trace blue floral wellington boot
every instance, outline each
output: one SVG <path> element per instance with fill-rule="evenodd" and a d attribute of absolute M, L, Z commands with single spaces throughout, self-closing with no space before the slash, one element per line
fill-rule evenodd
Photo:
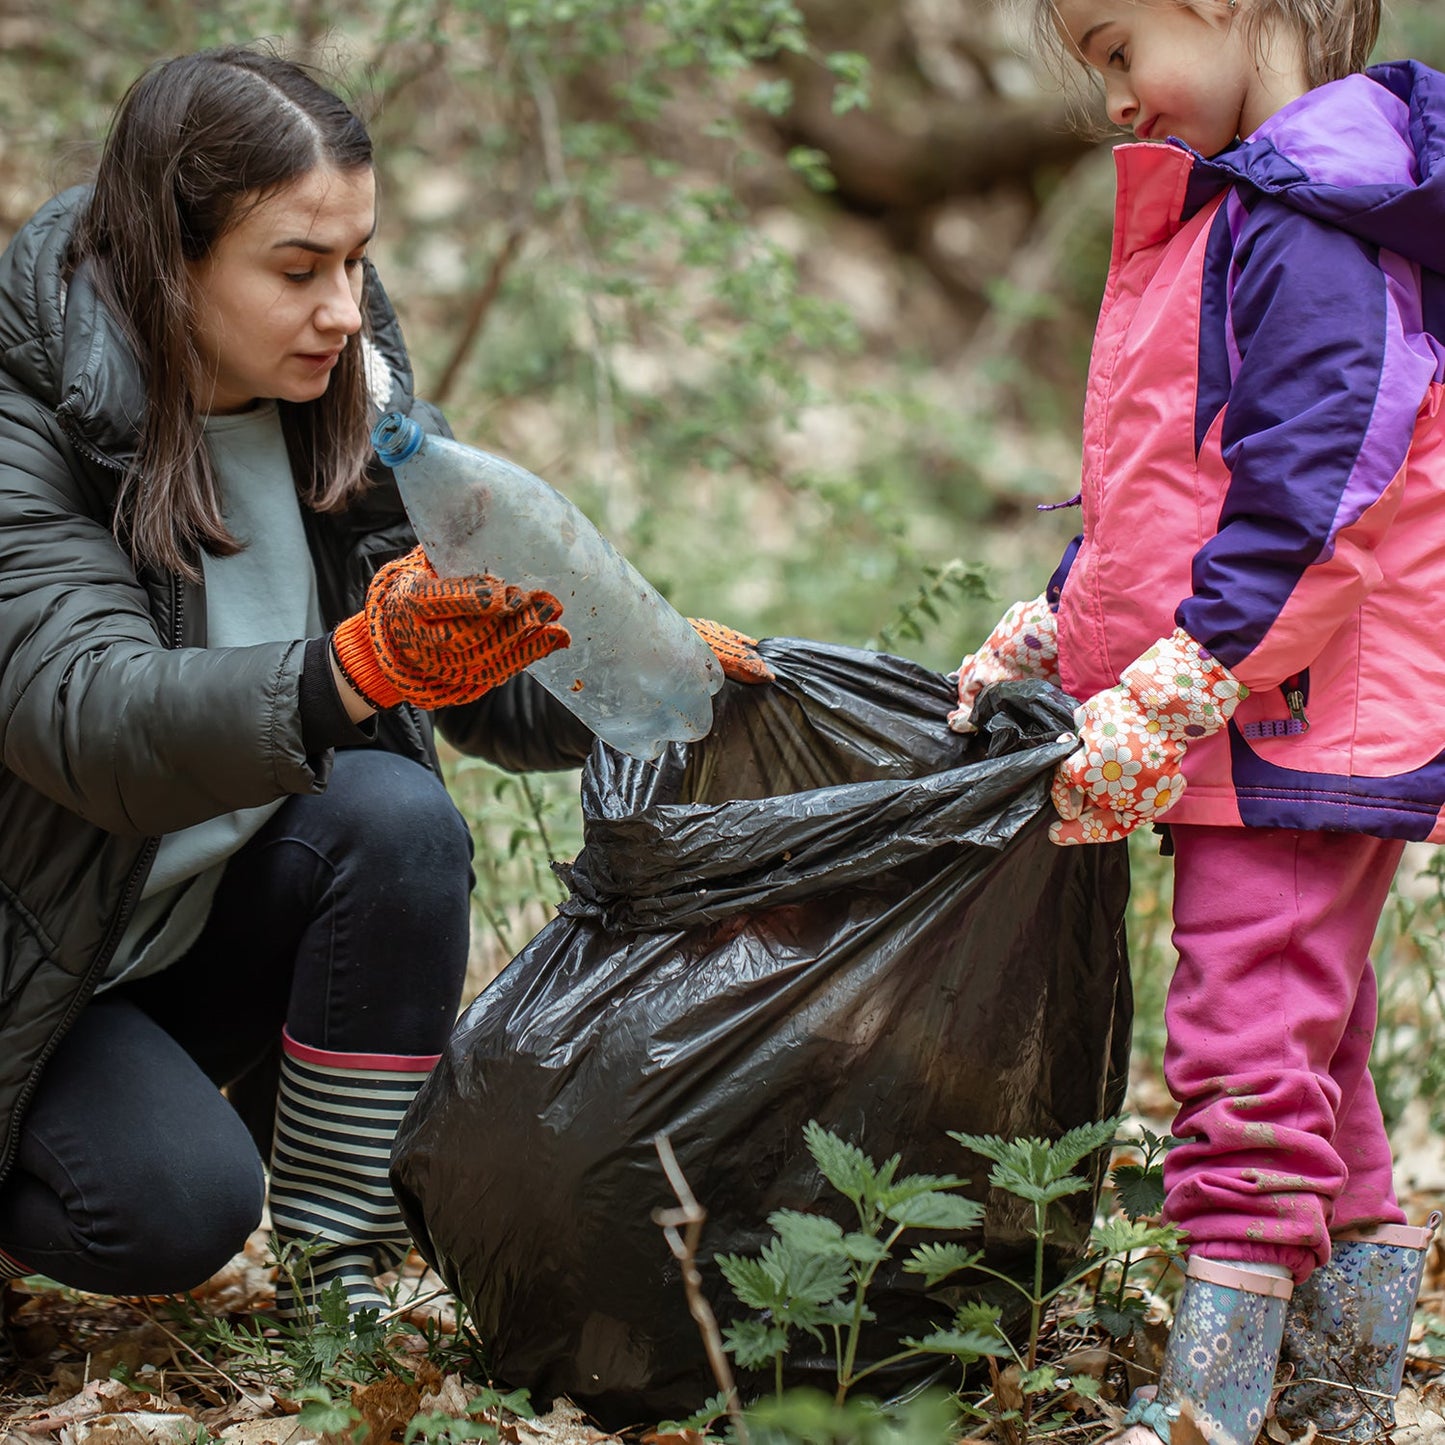
<path fill-rule="evenodd" d="M 1186 1414 L 1200 1435 L 1215 1445 L 1253 1445 L 1262 1427 L 1270 1401 L 1292 1285 L 1291 1279 L 1223 1261 L 1194 1257 L 1189 1261 L 1183 1290 L 1166 1350 L 1158 1386 L 1152 1399 L 1137 1398 L 1126 1415 L 1119 1445 L 1149 1445 L 1171 1441 L 1171 1428 Z"/>
<path fill-rule="evenodd" d="M 1395 1424 L 1394 1401 L 1401 1386 L 1409 1336 L 1429 1242 L 1442 1217 L 1437 1212 L 1423 1228 L 1387 1225 L 1335 1236 L 1330 1260 L 1297 1288 L 1288 1311 L 1281 1358 L 1288 1375 L 1277 1408 L 1277 1418 L 1294 1430 L 1314 1424 L 1320 1441 L 1362 1442 L 1380 1438 Z"/>

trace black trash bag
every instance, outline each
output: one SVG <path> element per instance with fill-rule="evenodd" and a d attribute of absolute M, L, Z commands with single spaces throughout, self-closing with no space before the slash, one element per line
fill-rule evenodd
<path fill-rule="evenodd" d="M 1123 934 L 1128 865 L 1124 845 L 1058 848 L 1047 840 L 1049 773 L 1070 748 L 1071 701 L 1042 682 L 997 686 L 980 703 L 981 732 L 965 739 L 945 727 L 954 691 L 945 678 L 900 658 L 809 642 L 774 639 L 762 645 L 777 682 L 724 688 L 709 737 L 647 765 L 598 745 L 583 774 L 584 851 L 562 874 L 572 892 L 560 913 L 470 1005 L 398 1134 L 391 1177 L 419 1249 L 469 1309 L 497 1379 L 545 1404 L 565 1394 L 610 1428 L 687 1416 L 716 1390 L 674 1261 L 651 1211 L 675 1205 L 653 1145 L 664 1132 L 708 1218 L 698 1262 L 721 1324 L 745 1316 L 711 1259 L 760 1249 L 775 1208 L 818 1209 L 855 1228 L 851 1210 L 819 1177 L 803 1139 L 812 1118 L 881 1161 L 898 1152 L 905 1172 L 961 1173 L 988 1212 L 979 1236 L 992 1266 L 1032 1279 L 1031 1207 L 987 1187 L 988 1162 L 965 1153 L 946 1131 L 1051 1137 L 1116 1112 L 1124 1090 L 1131 1006 Z M 926 1294 L 918 1277 L 884 1267 L 868 1296 L 880 1319 L 864 1340 L 858 1367 L 896 1352 L 899 1338 L 948 1324 L 959 1297 L 991 1298 L 1021 1323 L 1018 1296 L 975 1275 Z M 1089 1191 L 1062 1201 L 1050 1246 L 1051 1277 L 1079 1257 L 1094 1215 L 1102 1158 Z M 788 1357 L 789 1380 L 833 1388 L 832 1355 L 800 1335 Z M 893 1396 L 939 1370 L 937 1359 L 875 1375 L 869 1393 Z"/>

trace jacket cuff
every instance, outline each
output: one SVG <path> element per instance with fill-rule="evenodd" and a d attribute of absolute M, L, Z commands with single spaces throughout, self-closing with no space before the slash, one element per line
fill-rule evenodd
<path fill-rule="evenodd" d="M 303 747 L 309 756 L 332 748 L 363 745 L 375 740 L 376 725 L 373 718 L 359 725 L 349 717 L 336 685 L 330 662 L 330 640 L 326 635 L 308 640 L 305 646 L 300 684 L 299 707 Z"/>

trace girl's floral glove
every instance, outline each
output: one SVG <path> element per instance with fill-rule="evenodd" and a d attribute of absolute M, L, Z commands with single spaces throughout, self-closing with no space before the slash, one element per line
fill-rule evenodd
<path fill-rule="evenodd" d="M 1114 841 L 1164 814 L 1183 793 L 1182 760 L 1189 744 L 1214 733 L 1225 725 L 1248 690 L 1223 665 L 1181 628 L 1150 648 L 1123 672 L 1119 684 L 1090 698 L 1075 712 L 1080 747 L 1056 768 L 1051 796 L 1062 821 L 1052 824 L 1049 837 L 1058 845 Z"/>
<path fill-rule="evenodd" d="M 964 657 L 958 669 L 958 707 L 947 716 L 950 730 L 966 734 L 976 731 L 969 718 L 982 689 L 998 682 L 1037 679 L 1058 683 L 1056 619 L 1044 595 L 1031 601 L 1014 603 L 976 653 Z"/>

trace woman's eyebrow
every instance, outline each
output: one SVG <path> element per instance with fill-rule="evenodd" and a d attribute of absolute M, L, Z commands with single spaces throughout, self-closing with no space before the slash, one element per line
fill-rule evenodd
<path fill-rule="evenodd" d="M 273 243 L 272 249 L 298 249 L 320 255 L 328 255 L 339 248 L 307 238 L 287 238 Z M 349 250 L 356 249 L 369 243 L 375 235 L 375 226 L 368 233 L 352 246 L 343 248 Z"/>

